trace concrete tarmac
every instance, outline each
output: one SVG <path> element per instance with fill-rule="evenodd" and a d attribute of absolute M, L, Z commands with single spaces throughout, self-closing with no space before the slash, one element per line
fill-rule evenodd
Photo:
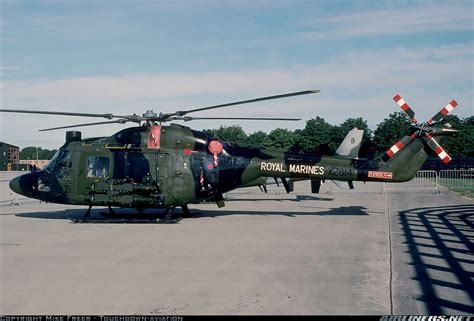
<path fill-rule="evenodd" d="M 310 194 L 309 182 L 297 182 L 293 193 L 286 194 L 283 188 L 271 185 L 266 195 L 254 187 L 237 190 L 227 195 L 226 207 L 219 209 L 213 204 L 190 205 L 191 211 L 196 217 L 182 220 L 177 224 L 73 224 L 68 218 L 82 216 L 86 208 L 45 203 L 16 196 L 9 191 L 6 178 L 2 176 L 0 210 L 0 314 L 419 314 L 474 313 L 472 277 L 473 273 L 472 226 L 474 205 L 444 190 L 440 195 L 433 191 L 406 191 L 381 193 L 381 185 L 357 183 L 355 191 L 343 190 L 332 183 L 324 184 L 320 194 Z M 98 218 L 101 209 L 94 209 L 93 216 Z"/>

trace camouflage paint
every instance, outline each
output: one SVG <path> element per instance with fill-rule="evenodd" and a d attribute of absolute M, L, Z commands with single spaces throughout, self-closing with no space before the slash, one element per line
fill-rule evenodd
<path fill-rule="evenodd" d="M 188 127 L 172 124 L 168 126 L 146 126 L 127 128 L 109 137 L 95 138 L 66 142 L 60 149 L 59 156 L 44 170 L 20 176 L 11 181 L 10 186 L 15 192 L 33 198 L 56 203 L 99 206 L 105 205 L 143 209 L 185 205 L 205 201 L 219 202 L 225 192 L 257 182 L 263 177 L 275 177 L 309 179 L 332 179 L 346 181 L 381 181 L 400 182 L 410 180 L 428 157 L 428 149 L 421 139 L 416 139 L 387 161 L 382 156 L 371 159 L 353 159 L 341 156 L 327 156 L 285 153 L 268 150 L 237 147 L 221 141 L 223 149 L 210 153 L 209 144 L 216 140 L 202 132 L 192 130 Z M 107 158 L 109 166 L 106 177 L 88 175 L 88 160 L 92 159 Z M 62 157 L 68 159 L 61 162 Z"/>

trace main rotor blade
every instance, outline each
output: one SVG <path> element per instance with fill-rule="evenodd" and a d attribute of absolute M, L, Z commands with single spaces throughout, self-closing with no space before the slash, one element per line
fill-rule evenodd
<path fill-rule="evenodd" d="M 428 124 L 432 124 L 433 123 L 441 120 L 442 119 L 449 113 L 456 108 L 457 104 L 458 105 L 456 101 L 454 100 L 452 100 L 449 104 L 444 107 L 435 115 L 428 121 Z"/>
<path fill-rule="evenodd" d="M 48 111 L 28 110 L 6 109 L 0 109 L 0 112 L 19 113 L 35 114 L 56 115 L 71 116 L 90 117 L 94 117 L 111 119 L 116 118 L 126 118 L 126 116 L 114 115 L 109 113 L 105 114 L 86 113 L 64 112 Z"/>
<path fill-rule="evenodd" d="M 302 119 L 294 118 L 284 118 L 254 117 L 256 118 L 248 117 L 192 117 L 186 116 L 182 118 L 176 118 L 176 120 L 184 120 L 185 122 L 195 120 L 261 120 L 268 121 L 266 120 L 275 121 L 298 121 Z"/>
<path fill-rule="evenodd" d="M 61 129 L 70 128 L 80 127 L 87 126 L 99 125 L 108 124 L 118 123 L 123 124 L 127 121 L 123 119 L 119 119 L 119 120 L 108 121 L 89 123 L 87 123 L 72 125 L 57 127 L 53 128 L 41 129 L 38 131 L 48 131 Z"/>
<path fill-rule="evenodd" d="M 318 93 L 321 91 L 319 90 L 305 90 L 307 91 L 302 91 L 284 94 L 277 95 L 258 98 L 247 100 L 240 101 L 229 103 L 211 106 L 199 108 L 183 111 L 178 111 L 165 116 L 184 116 L 185 114 L 212 109 L 225 107 L 243 104 L 258 102 L 262 101 L 278 99 L 302 95 Z"/>

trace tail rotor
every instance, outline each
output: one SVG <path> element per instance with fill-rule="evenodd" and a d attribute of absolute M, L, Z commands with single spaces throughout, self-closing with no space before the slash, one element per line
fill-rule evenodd
<path fill-rule="evenodd" d="M 417 138 L 422 138 L 426 143 L 445 164 L 449 163 L 452 159 L 435 139 L 433 136 L 451 135 L 457 132 L 457 130 L 451 129 L 451 127 L 447 125 L 439 125 L 438 123 L 447 115 L 457 107 L 457 101 L 453 100 L 430 119 L 424 123 L 420 123 L 416 120 L 414 111 L 405 101 L 400 95 L 395 95 L 393 99 L 407 115 L 414 124 L 414 130 L 412 134 L 404 137 L 389 149 L 384 156 L 385 161 L 391 158 L 408 144 Z"/>

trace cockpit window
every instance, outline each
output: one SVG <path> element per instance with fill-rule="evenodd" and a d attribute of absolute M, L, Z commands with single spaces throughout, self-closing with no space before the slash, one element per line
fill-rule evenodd
<path fill-rule="evenodd" d="M 59 150 L 58 150 L 51 159 L 48 163 L 46 167 L 45 168 L 46 171 L 50 173 L 53 170 L 56 163 L 57 159 L 58 158 L 61 151 Z"/>
<path fill-rule="evenodd" d="M 109 176 L 110 166 L 110 161 L 108 157 L 92 156 L 91 156 L 87 158 L 87 177 L 107 177 Z"/>
<path fill-rule="evenodd" d="M 72 153 L 71 151 L 63 151 L 65 152 L 61 154 L 58 160 L 58 166 L 61 167 L 68 167 L 70 168 L 72 164 L 71 163 L 70 161 Z"/>
<path fill-rule="evenodd" d="M 60 156 L 58 160 L 58 165 L 56 171 L 56 176 L 60 178 L 63 178 L 69 176 L 71 172 L 72 166 L 71 158 L 72 152 L 73 151 L 64 151 Z"/>
<path fill-rule="evenodd" d="M 57 177 L 62 178 L 69 175 L 72 167 L 71 156 L 73 151 L 67 150 L 60 150 L 56 152 L 56 153 L 45 168 L 46 171 L 50 173 L 54 173 Z"/>

